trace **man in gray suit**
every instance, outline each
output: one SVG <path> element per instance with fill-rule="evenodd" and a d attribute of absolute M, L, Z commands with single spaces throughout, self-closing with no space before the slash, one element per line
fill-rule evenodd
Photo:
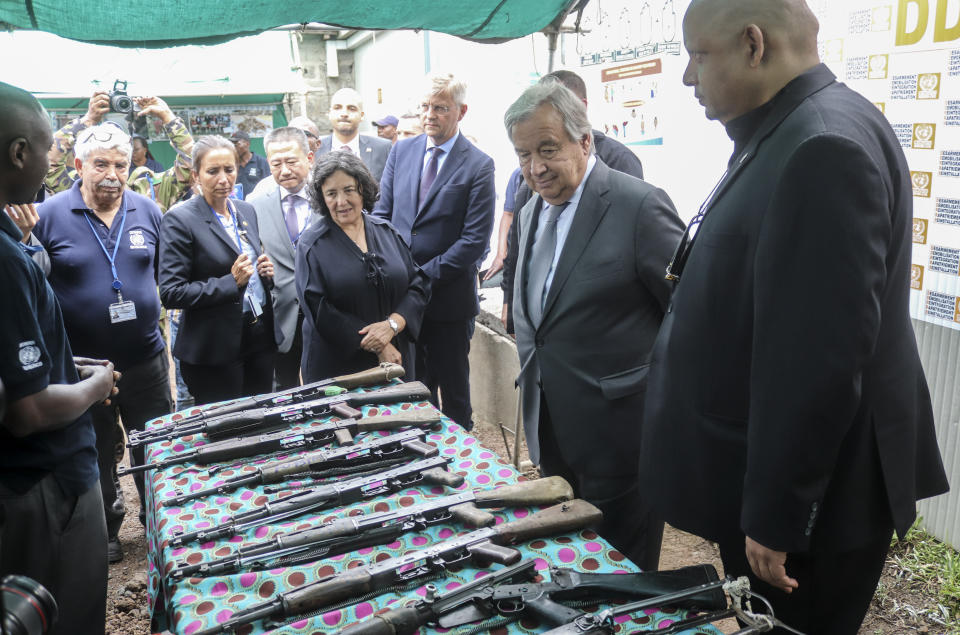
<path fill-rule="evenodd" d="M 313 215 L 306 186 L 314 153 L 309 150 L 308 139 L 302 130 L 294 127 L 282 127 L 269 132 L 264 142 L 269 167 L 276 187 L 258 193 L 248 200 L 255 208 L 263 248 L 274 264 L 274 287 L 272 291 L 274 318 L 282 334 L 276 361 L 277 385 L 281 389 L 300 385 L 300 363 L 302 348 L 301 329 L 303 318 L 300 312 L 294 282 L 294 268 L 296 243 Z"/>
<path fill-rule="evenodd" d="M 530 455 L 544 475 L 562 475 L 573 485 L 577 495 L 598 506 L 605 514 L 600 534 L 644 570 L 657 568 L 663 524 L 652 516 L 636 479 L 648 355 L 668 303 L 670 290 L 663 271 L 684 229 L 669 197 L 661 190 L 637 178 L 610 169 L 594 156 L 591 128 L 583 102 L 560 82 L 550 81 L 528 88 L 505 113 L 505 126 L 515 148 L 526 181 L 538 192 L 519 212 L 519 254 L 513 306 L 518 350 L 523 421 Z"/>
<path fill-rule="evenodd" d="M 351 88 L 343 88 L 336 92 L 331 99 L 328 116 L 334 132 L 330 135 L 321 139 L 317 153 L 318 157 L 335 150 L 348 150 L 359 156 L 376 180 L 380 181 L 388 155 L 392 147 L 392 143 L 385 139 L 359 134 L 359 126 L 364 117 L 362 100 L 358 92 Z"/>

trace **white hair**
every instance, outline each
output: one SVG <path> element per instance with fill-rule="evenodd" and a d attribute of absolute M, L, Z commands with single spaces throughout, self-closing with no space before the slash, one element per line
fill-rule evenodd
<path fill-rule="evenodd" d="M 131 137 L 117 124 L 110 122 L 106 122 L 80 132 L 77 136 L 77 142 L 74 148 L 75 157 L 85 162 L 90 154 L 95 151 L 116 150 L 126 155 L 129 160 L 132 156 L 132 146 Z"/>

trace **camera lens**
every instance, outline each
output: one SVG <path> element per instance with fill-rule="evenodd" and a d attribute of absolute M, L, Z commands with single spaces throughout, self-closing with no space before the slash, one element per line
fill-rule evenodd
<path fill-rule="evenodd" d="M 43 635 L 48 632 L 56 621 L 58 614 L 57 605 L 52 595 L 39 583 L 27 577 L 18 575 L 9 575 L 0 580 L 0 605 L 3 609 L 3 632 L 7 635 Z"/>
<path fill-rule="evenodd" d="M 115 112 L 122 113 L 127 113 L 131 111 L 133 107 L 133 103 L 130 97 L 123 95 L 116 95 L 112 98 L 111 103 L 112 108 Z"/>

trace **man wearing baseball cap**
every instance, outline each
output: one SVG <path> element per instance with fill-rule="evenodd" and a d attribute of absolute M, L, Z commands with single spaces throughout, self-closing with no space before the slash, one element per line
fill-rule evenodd
<path fill-rule="evenodd" d="M 265 157 L 254 153 L 250 149 L 250 135 L 242 130 L 235 130 L 230 137 L 237 151 L 238 157 L 238 172 L 236 182 L 242 185 L 242 195 L 245 199 L 261 180 L 271 175 L 269 165 Z"/>
<path fill-rule="evenodd" d="M 397 132 L 397 127 L 399 122 L 398 118 L 392 115 L 388 115 L 378 120 L 373 122 L 377 129 L 379 138 L 388 139 L 391 143 L 395 143 L 398 139 Z"/>

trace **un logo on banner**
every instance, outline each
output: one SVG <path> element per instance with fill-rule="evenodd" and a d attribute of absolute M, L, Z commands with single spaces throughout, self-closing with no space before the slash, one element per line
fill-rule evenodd
<path fill-rule="evenodd" d="M 917 99 L 922 100 L 934 100 L 939 99 L 940 93 L 940 73 L 924 73 L 918 75 L 917 86 Z"/>

